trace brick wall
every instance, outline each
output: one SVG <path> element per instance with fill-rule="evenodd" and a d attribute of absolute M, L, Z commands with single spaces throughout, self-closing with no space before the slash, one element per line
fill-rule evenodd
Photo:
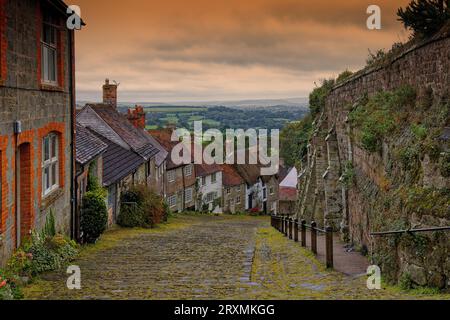
<path fill-rule="evenodd" d="M 146 114 L 142 106 L 137 106 L 133 109 L 129 109 L 128 112 L 127 117 L 128 119 L 133 125 L 134 126 L 139 129 L 145 129 L 146 125 Z"/>
<path fill-rule="evenodd" d="M 22 212 L 23 220 L 22 228 L 24 236 L 30 228 L 40 229 L 45 223 L 46 217 L 50 209 L 54 210 L 58 232 L 69 234 L 70 228 L 71 196 L 70 192 L 71 178 L 70 174 L 71 166 L 71 127 L 70 123 L 72 98 L 69 86 L 70 57 L 69 46 L 70 32 L 64 28 L 60 29 L 58 37 L 58 84 L 53 87 L 43 86 L 41 82 L 41 56 L 40 37 L 42 26 L 42 11 L 41 4 L 45 1 L 31 0 L 24 1 L 8 0 L 0 0 L 0 66 L 0 146 L 2 173 L 2 204 L 0 222 L 0 266 L 4 264 L 15 248 L 16 240 L 16 196 L 15 157 L 18 146 L 24 152 L 22 160 L 23 168 L 28 167 L 21 173 L 30 181 L 22 181 L 20 187 L 22 192 L 31 196 L 23 198 L 21 206 L 27 209 Z M 50 132 L 56 132 L 59 137 L 59 179 L 60 189 L 47 198 L 42 198 L 42 138 Z M 22 133 L 16 136 L 13 129 L 15 120 L 20 120 L 22 124 Z M 64 20 L 61 16 L 61 26 Z"/>

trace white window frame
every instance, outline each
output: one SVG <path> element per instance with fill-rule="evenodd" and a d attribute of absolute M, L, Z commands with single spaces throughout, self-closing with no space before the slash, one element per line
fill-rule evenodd
<path fill-rule="evenodd" d="M 42 195 L 43 197 L 47 196 L 59 188 L 59 142 L 60 144 L 58 135 L 54 133 L 50 133 L 42 139 Z M 47 159 L 46 142 L 48 142 L 48 157 Z M 54 150 L 54 155 L 52 154 L 52 150 Z M 46 181 L 48 176 L 48 182 Z"/>
<path fill-rule="evenodd" d="M 226 193 L 227 195 L 231 194 L 231 188 L 229 187 L 226 188 Z"/>
<path fill-rule="evenodd" d="M 187 165 L 189 166 L 185 166 L 184 169 L 184 173 L 186 177 L 192 176 L 192 165 Z"/>
<path fill-rule="evenodd" d="M 236 199 L 236 204 L 241 204 L 241 198 L 239 195 Z"/>
<path fill-rule="evenodd" d="M 168 197 L 168 204 L 170 208 L 171 206 L 171 208 L 176 206 L 177 204 L 177 196 L 175 195 L 171 195 L 173 196 Z"/>
<path fill-rule="evenodd" d="M 185 203 L 188 203 L 193 201 L 193 189 L 191 188 L 189 188 L 185 190 Z"/>
<path fill-rule="evenodd" d="M 270 187 L 269 189 L 269 193 L 270 195 L 274 195 L 275 193 L 274 189 L 275 191 L 274 187 Z"/>
<path fill-rule="evenodd" d="M 209 203 L 207 204 L 214 202 L 214 201 L 216 198 L 216 194 L 215 192 L 211 192 L 207 194 L 205 199 L 206 203 Z"/>
<path fill-rule="evenodd" d="M 167 178 L 169 183 L 172 183 L 176 181 L 176 174 L 175 170 L 169 170 L 171 171 L 167 171 Z"/>
<path fill-rule="evenodd" d="M 217 173 L 213 173 L 212 175 L 211 173 L 211 184 L 215 184 L 217 181 Z"/>

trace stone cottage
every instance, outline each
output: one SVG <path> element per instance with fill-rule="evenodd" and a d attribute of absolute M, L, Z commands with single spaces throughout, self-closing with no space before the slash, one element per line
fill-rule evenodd
<path fill-rule="evenodd" d="M 76 167 L 75 180 L 76 200 L 75 238 L 80 240 L 80 220 L 81 216 L 80 213 L 83 197 L 87 191 L 89 177 L 91 176 L 97 180 L 100 186 L 103 185 L 103 155 L 106 150 L 108 145 L 95 136 L 90 130 L 78 124 L 76 126 L 76 139 L 75 143 L 76 149 Z"/>
<path fill-rule="evenodd" d="M 0 265 L 4 265 L 15 249 L 19 247 L 32 231 L 41 229 L 45 223 L 49 212 L 53 212 L 55 216 L 57 231 L 74 236 L 75 210 L 71 200 L 75 198 L 73 185 L 74 175 L 73 139 L 75 103 L 74 78 L 74 32 L 66 28 L 67 6 L 61 0 L 32 0 L 26 1 L 0 0 L 0 186 Z"/>
<path fill-rule="evenodd" d="M 223 204 L 222 204 L 224 213 L 229 213 L 233 214 L 245 212 L 246 185 L 244 180 L 239 174 L 233 166 L 225 164 L 221 166 L 223 178 Z"/>
<path fill-rule="evenodd" d="M 168 129 L 152 130 L 148 131 L 152 137 L 156 139 L 159 143 L 167 152 L 165 171 L 165 199 L 171 210 L 177 212 L 182 212 L 186 210 L 195 210 L 196 188 L 196 173 L 194 164 L 177 165 L 172 160 L 172 149 L 179 143 L 172 141 L 173 128 L 166 128 Z"/>

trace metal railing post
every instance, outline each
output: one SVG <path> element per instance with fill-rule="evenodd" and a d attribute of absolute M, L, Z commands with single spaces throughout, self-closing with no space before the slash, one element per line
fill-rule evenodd
<path fill-rule="evenodd" d="M 334 265 L 333 260 L 333 228 L 329 226 L 325 228 L 326 234 L 326 264 L 327 268 L 333 268 Z"/>
<path fill-rule="evenodd" d="M 289 239 L 291 239 L 292 241 L 293 237 L 293 222 L 292 218 L 289 218 L 289 222 L 288 220 L 289 226 Z"/>
<path fill-rule="evenodd" d="M 284 225 L 285 223 L 285 226 L 284 234 L 287 238 L 288 234 L 288 218 L 286 215 L 285 221 Z"/>
<path fill-rule="evenodd" d="M 316 256 L 317 254 L 317 229 L 316 231 L 317 226 L 316 222 L 313 221 L 311 224 L 311 250 Z"/>
<path fill-rule="evenodd" d="M 294 241 L 297 242 L 298 242 L 298 219 L 295 219 L 294 222 Z"/>
<path fill-rule="evenodd" d="M 302 247 L 306 247 L 306 222 L 307 221 L 303 220 L 301 222 L 301 243 Z"/>

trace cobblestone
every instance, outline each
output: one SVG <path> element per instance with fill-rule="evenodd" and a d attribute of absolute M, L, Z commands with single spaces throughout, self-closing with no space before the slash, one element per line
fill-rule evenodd
<path fill-rule="evenodd" d="M 366 288 L 364 277 L 350 277 L 340 273 L 326 270 L 310 253 L 269 227 L 269 219 L 247 217 L 179 216 L 168 224 L 153 230 L 126 230 L 122 229 L 109 232 L 95 246 L 84 249 L 80 256 L 73 264 L 80 266 L 82 274 L 82 290 L 68 290 L 66 286 L 67 274 L 63 271 L 55 272 L 45 275 L 25 289 L 25 299 L 209 299 L 368 299 L 387 298 L 392 299 L 415 298 L 437 298 L 434 296 L 406 295 L 398 290 L 389 288 L 378 291 L 370 291 Z"/>

